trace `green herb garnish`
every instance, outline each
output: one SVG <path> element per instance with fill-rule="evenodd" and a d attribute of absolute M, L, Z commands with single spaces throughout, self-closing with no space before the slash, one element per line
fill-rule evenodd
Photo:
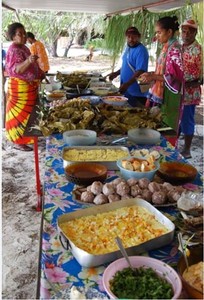
<path fill-rule="evenodd" d="M 167 280 L 162 278 L 158 276 L 154 270 L 150 268 L 145 268 L 139 267 L 141 268 L 137 268 L 137 272 L 135 272 L 130 268 L 126 268 L 120 271 L 116 272 L 116 273 L 112 280 L 110 280 L 110 288 L 113 294 L 119 298 L 126 299 L 171 299 L 173 296 L 173 291 L 172 286 Z"/>

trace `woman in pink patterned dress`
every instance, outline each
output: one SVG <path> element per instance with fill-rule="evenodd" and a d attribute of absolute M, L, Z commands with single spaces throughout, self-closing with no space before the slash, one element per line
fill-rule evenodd
<path fill-rule="evenodd" d="M 14 148 L 19 150 L 28 151 L 33 149 L 26 145 L 33 143 L 33 137 L 24 137 L 24 133 L 31 113 L 37 102 L 38 93 L 38 89 L 40 82 L 45 76 L 44 72 L 39 67 L 37 63 L 38 56 L 31 54 L 29 49 L 25 46 L 26 42 L 26 32 L 24 26 L 20 23 L 14 23 L 8 26 L 8 37 L 13 42 L 7 51 L 6 60 L 6 70 L 9 77 L 6 108 L 6 122 L 5 126 L 7 139 L 15 144 Z"/>
<path fill-rule="evenodd" d="M 159 105 L 163 110 L 163 119 L 164 123 L 173 128 L 177 133 L 179 128 L 179 124 L 181 116 L 182 110 L 183 75 L 184 76 L 183 72 L 182 57 L 181 47 L 176 37 L 176 32 L 178 32 L 179 28 L 177 17 L 163 17 L 156 22 L 155 29 L 157 41 L 163 45 L 161 52 L 157 60 L 155 72 L 149 72 L 143 73 L 140 77 L 144 83 L 152 83 L 152 87 L 150 89 L 148 94 L 147 99 L 146 107 L 153 105 Z M 176 110 L 179 113 L 175 113 Z"/>
<path fill-rule="evenodd" d="M 184 106 L 182 118 L 181 123 L 181 131 L 184 135 L 184 147 L 181 153 L 186 159 L 191 158 L 190 150 L 195 128 L 195 122 L 194 118 L 196 105 L 200 104 L 201 98 L 201 89 L 203 69 L 202 58 L 202 49 L 201 45 L 197 42 L 195 38 L 197 33 L 197 25 L 194 20 L 186 20 L 182 25 L 182 36 L 183 44 L 182 48 L 183 56 L 184 76 L 185 80 L 184 99 Z"/>

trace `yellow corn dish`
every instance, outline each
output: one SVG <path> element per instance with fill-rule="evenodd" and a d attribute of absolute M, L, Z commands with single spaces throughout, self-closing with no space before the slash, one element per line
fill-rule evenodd
<path fill-rule="evenodd" d="M 157 220 L 154 215 L 149 212 L 146 208 L 135 205 L 134 206 L 119 208 L 113 211 L 83 217 L 62 223 L 60 227 L 68 239 L 73 242 L 75 246 L 91 254 L 96 255 L 110 253 L 118 250 L 117 246 L 115 242 L 115 237 L 118 236 L 122 239 L 125 248 L 138 245 L 167 233 L 169 230 Z"/>
<path fill-rule="evenodd" d="M 76 161 L 74 162 L 81 161 L 116 161 L 121 158 L 123 158 L 128 155 L 127 151 L 120 149 L 69 149 L 65 151 L 63 155 L 63 159 L 69 161 Z"/>

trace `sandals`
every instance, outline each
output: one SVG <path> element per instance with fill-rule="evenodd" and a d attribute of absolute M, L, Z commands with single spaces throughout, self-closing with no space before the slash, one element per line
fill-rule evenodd
<path fill-rule="evenodd" d="M 24 144 L 16 144 L 13 146 L 13 150 L 14 149 L 22 151 L 32 151 L 34 150 L 30 147 Z"/>
<path fill-rule="evenodd" d="M 179 153 L 186 159 L 191 159 L 193 157 L 189 154 L 184 152 Z"/>

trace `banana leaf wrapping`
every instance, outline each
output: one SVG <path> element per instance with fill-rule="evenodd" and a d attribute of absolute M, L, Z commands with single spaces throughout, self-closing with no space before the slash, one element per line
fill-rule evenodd
<path fill-rule="evenodd" d="M 125 134 L 130 128 L 150 128 L 155 129 L 160 127 L 162 117 L 160 111 L 156 115 L 151 113 L 149 109 L 110 106 L 105 104 L 91 105 L 90 100 L 84 100 L 77 98 L 68 101 L 62 105 L 51 108 L 47 111 L 39 114 L 38 126 L 37 127 L 45 137 L 53 133 L 76 129 L 89 129 L 94 130 L 98 133 L 106 133 Z"/>

